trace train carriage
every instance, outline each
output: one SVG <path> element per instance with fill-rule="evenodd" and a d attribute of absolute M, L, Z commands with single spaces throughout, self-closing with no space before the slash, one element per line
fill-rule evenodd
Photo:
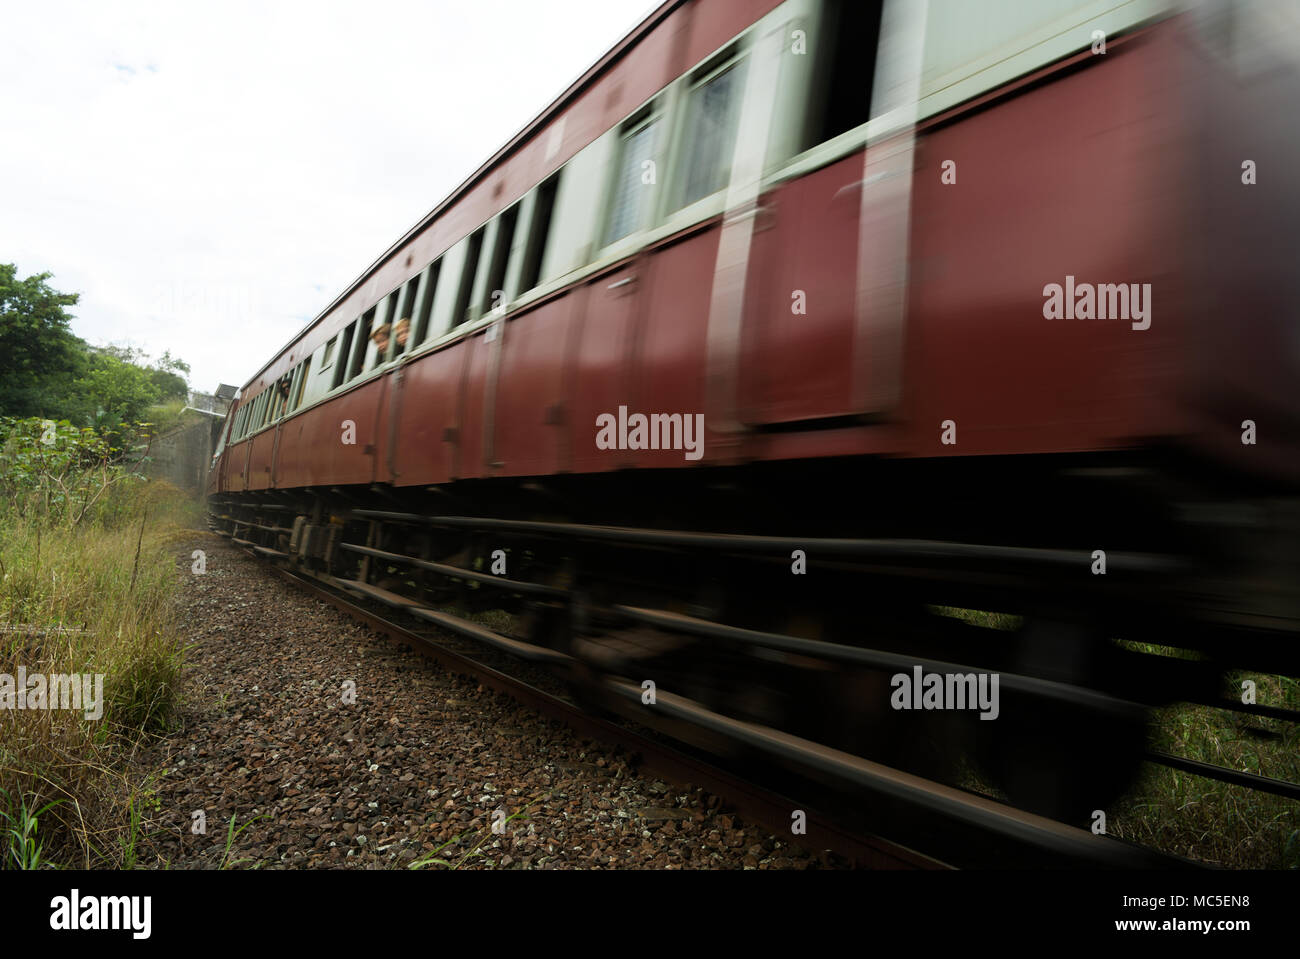
<path fill-rule="evenodd" d="M 219 527 L 275 558 L 364 594 L 428 607 L 466 599 L 465 582 L 498 550 L 511 561 L 499 592 L 477 582 L 471 599 L 511 610 L 529 646 L 564 653 L 576 676 L 652 674 L 718 714 L 790 731 L 902 765 L 944 767 L 956 742 L 978 754 L 1013 799 L 1067 818 L 1095 808 L 1126 781 L 1141 751 L 1141 719 L 1128 707 L 1203 695 L 1226 666 L 1296 670 L 1300 335 L 1290 275 L 1300 191 L 1280 175 L 1297 157 L 1295 126 L 1277 122 L 1296 93 L 1296 64 L 1284 55 L 1246 62 L 1238 48 L 1262 14 L 1233 3 L 1211 12 L 1144 0 L 1016 0 L 986 5 L 950 0 L 668 0 L 395 244 L 243 386 L 215 455 L 207 489 Z M 930 722 L 887 709 L 892 655 L 979 666 L 1084 691 L 1057 702 L 1014 690 L 998 724 Z M 1136 654 L 1116 638 L 1197 649 L 1197 668 Z M 1067 759 L 1032 777 L 1013 758 L 1050 740 Z M 954 622 L 953 608 L 1003 612 L 1014 629 Z"/>

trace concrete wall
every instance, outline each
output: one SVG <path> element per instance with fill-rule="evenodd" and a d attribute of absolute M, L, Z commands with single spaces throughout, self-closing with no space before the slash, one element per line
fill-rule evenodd
<path fill-rule="evenodd" d="M 185 410 L 182 425 L 154 439 L 150 452 L 151 462 L 146 465 L 145 472 L 151 479 L 163 479 L 182 489 L 201 495 L 205 487 L 205 478 L 217 437 L 223 422 L 223 418 L 195 410 Z"/>

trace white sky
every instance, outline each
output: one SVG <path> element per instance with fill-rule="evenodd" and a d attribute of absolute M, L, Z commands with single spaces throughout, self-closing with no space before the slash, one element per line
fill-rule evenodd
<path fill-rule="evenodd" d="M 191 387 L 211 392 L 220 381 L 240 385 L 418 219 L 430 210 L 655 7 L 655 0 L 494 0 L 391 2 L 70 3 L 0 0 L 4 52 L 0 59 L 0 262 L 15 262 L 20 276 L 49 271 L 56 290 L 81 293 L 71 328 L 88 342 L 135 345 L 157 358 L 165 349 L 192 364 Z"/>

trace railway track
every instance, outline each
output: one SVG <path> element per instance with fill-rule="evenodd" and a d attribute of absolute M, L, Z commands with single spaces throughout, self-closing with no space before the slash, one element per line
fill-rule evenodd
<path fill-rule="evenodd" d="M 870 868 L 1019 867 L 1096 866 L 1122 868 L 1189 866 L 1192 862 L 1064 824 L 973 792 L 949 786 L 760 724 L 734 719 L 669 689 L 656 689 L 653 705 L 646 704 L 642 687 L 604 675 L 579 703 L 572 702 L 547 669 L 579 667 L 569 652 L 542 647 L 367 582 L 365 565 L 359 580 L 301 568 L 289 569 L 290 552 L 245 537 L 285 537 L 294 532 L 286 527 L 218 514 L 213 529 L 265 563 L 274 574 L 329 603 L 395 641 L 409 644 L 450 670 L 475 677 L 483 684 L 571 727 L 581 735 L 625 748 L 660 778 L 700 785 L 728 801 L 747 817 L 780 834 L 790 829 L 796 809 L 806 817 L 806 833 L 796 841 L 837 852 L 859 866 Z M 341 550 L 382 563 L 411 565 L 458 581 L 552 600 L 563 591 L 560 587 L 504 577 L 357 544 L 338 543 Z M 650 622 L 673 614 L 630 607 L 619 612 Z M 715 625 L 675 615 L 674 625 L 699 631 Z M 1033 693 L 1087 695 L 1082 690 L 1033 689 Z M 815 810 L 796 797 L 818 796 Z M 593 714 L 594 709 L 624 719 L 623 723 Z M 392 517 L 359 510 L 371 521 Z M 726 763 L 703 753 L 729 753 Z"/>

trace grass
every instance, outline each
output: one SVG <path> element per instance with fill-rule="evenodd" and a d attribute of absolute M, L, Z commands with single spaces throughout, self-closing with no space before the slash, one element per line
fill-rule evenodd
<path fill-rule="evenodd" d="M 1300 869 L 1300 802 L 1151 763 L 1109 820 L 1111 833 L 1174 853 L 1232 868 Z M 1293 723 L 1203 706 L 1180 704 L 1155 711 L 1148 745 L 1153 750 L 1271 778 L 1300 783 L 1300 727 Z M 1227 677 L 1227 689 L 1240 691 L 1243 678 L 1257 683 L 1257 702 L 1300 710 L 1300 686 L 1292 678 L 1235 672 Z"/>
<path fill-rule="evenodd" d="M 39 836 L 39 817 L 59 804 L 62 800 L 53 800 L 38 809 L 29 809 L 25 795 L 12 797 L 4 790 L 0 788 L 0 831 L 4 832 L 0 840 L 4 842 L 8 853 L 4 866 L 24 870 L 41 868 L 45 863 L 43 859 L 43 846 Z"/>
<path fill-rule="evenodd" d="M 1008 631 L 1018 629 L 1024 622 L 1023 617 L 1012 614 L 974 610 L 942 606 L 929 606 L 930 611 L 938 615 L 959 620 L 972 625 Z"/>
<path fill-rule="evenodd" d="M 136 839 L 141 828 L 139 794 L 121 774 L 122 759 L 146 737 L 173 725 L 184 654 L 172 601 L 178 586 L 173 543 L 195 535 L 187 527 L 199 518 L 191 498 L 165 483 L 127 483 L 114 489 L 97 521 L 73 527 L 29 519 L 12 512 L 0 514 L 0 674 L 82 674 L 102 677 L 102 714 L 97 720 L 74 708 L 0 709 L 0 819 L 5 867 L 34 868 L 52 865 L 51 856 L 68 865 L 87 867 L 134 867 Z"/>
<path fill-rule="evenodd" d="M 251 818 L 243 825 L 235 829 L 236 818 L 233 814 L 229 823 L 224 851 L 218 869 L 223 870 L 231 868 L 253 860 L 250 858 L 243 858 L 233 861 L 229 859 L 234 842 L 242 832 L 258 820 L 271 818 L 270 814 L 262 814 Z"/>
<path fill-rule="evenodd" d="M 482 858 L 486 855 L 479 850 L 493 835 L 504 835 L 504 827 L 515 820 L 531 818 L 526 815 L 527 810 L 545 796 L 540 796 L 535 798 L 518 811 L 504 819 L 501 833 L 493 833 L 491 828 L 462 856 L 457 861 L 439 856 L 443 849 L 458 844 L 471 833 L 462 833 L 443 843 L 424 856 L 408 864 L 407 869 L 417 870 L 433 866 L 440 866 L 452 870 L 458 870 L 473 858 Z"/>
<path fill-rule="evenodd" d="M 1300 869 L 1300 802 L 1149 762 L 1125 796 L 1107 814 L 1108 833 L 1166 852 L 1230 868 Z M 1291 782 L 1300 782 L 1300 727 L 1293 723 L 1182 702 L 1152 712 L 1147 748 L 1153 751 Z M 1244 679 L 1256 683 L 1256 702 L 1300 711 L 1300 682 L 1287 677 L 1233 671 L 1224 678 L 1226 696 L 1240 697 Z M 1000 629 L 1016 629 L 1021 618 L 998 613 L 933 606 L 933 612 L 977 625 Z M 1117 644 L 1131 651 L 1170 658 L 1199 659 L 1201 654 L 1180 648 L 1121 641 Z M 961 784 L 1001 799 L 979 773 L 968 768 Z"/>

